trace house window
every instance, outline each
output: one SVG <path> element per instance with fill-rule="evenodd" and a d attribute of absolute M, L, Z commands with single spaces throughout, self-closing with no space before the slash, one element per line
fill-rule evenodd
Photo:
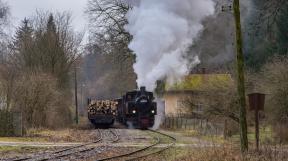
<path fill-rule="evenodd" d="M 176 106 L 176 114 L 179 116 L 183 114 L 187 113 L 187 106 L 185 106 L 185 100 L 181 99 L 177 99 Z"/>
<path fill-rule="evenodd" d="M 195 109 L 192 111 L 199 113 L 203 112 L 203 104 L 199 103 L 197 103 Z"/>
<path fill-rule="evenodd" d="M 185 101 L 181 100 L 178 99 L 176 103 L 176 107 L 179 108 L 184 108 L 184 102 Z"/>

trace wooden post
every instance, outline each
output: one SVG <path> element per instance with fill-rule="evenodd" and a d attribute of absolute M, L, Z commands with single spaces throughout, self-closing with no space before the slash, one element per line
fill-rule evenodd
<path fill-rule="evenodd" d="M 187 118 L 185 118 L 185 130 L 187 127 Z"/>
<path fill-rule="evenodd" d="M 224 125 L 223 134 L 225 141 L 227 138 L 227 119 L 224 120 Z"/>
<path fill-rule="evenodd" d="M 252 93 L 248 95 L 249 99 L 250 110 L 253 111 L 254 109 L 255 113 L 255 132 L 256 146 L 257 152 L 259 149 L 259 111 L 264 110 L 265 98 L 265 94 L 257 93 Z"/>
<path fill-rule="evenodd" d="M 233 5 L 235 21 L 236 33 L 236 41 L 237 61 L 237 80 L 238 85 L 237 86 L 239 98 L 240 105 L 239 114 L 240 134 L 241 151 L 244 152 L 248 150 L 248 143 L 247 130 L 246 111 L 245 89 L 244 70 L 244 60 L 242 46 L 242 35 L 241 26 L 240 11 L 240 7 L 239 0 L 234 0 L 234 4 Z"/>
<path fill-rule="evenodd" d="M 259 149 L 259 110 L 257 109 L 255 109 L 255 132 L 256 144 L 256 148 L 258 152 Z"/>
<path fill-rule="evenodd" d="M 78 123 L 78 105 L 77 90 L 77 70 L 76 65 L 75 63 L 74 70 L 74 75 L 75 89 L 75 121 L 77 125 Z"/>

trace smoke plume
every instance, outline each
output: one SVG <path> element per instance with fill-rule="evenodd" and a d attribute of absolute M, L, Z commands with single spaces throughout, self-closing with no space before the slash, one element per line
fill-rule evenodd
<path fill-rule="evenodd" d="M 157 105 L 157 115 L 155 115 L 154 125 L 153 125 L 152 129 L 155 130 L 159 129 L 160 126 L 164 120 L 165 116 L 164 118 L 165 114 L 165 104 L 164 100 L 158 98 L 156 99 Z"/>
<path fill-rule="evenodd" d="M 199 35 L 203 29 L 202 21 L 208 16 L 214 14 L 214 2 L 211 0 L 154 0 L 141 0 L 137 6 L 134 6 L 132 10 L 128 12 L 127 16 L 129 24 L 124 27 L 129 33 L 133 35 L 133 39 L 129 45 L 130 49 L 136 53 L 136 62 L 134 65 L 134 69 L 138 77 L 137 82 L 139 86 L 146 86 L 148 90 L 154 90 L 156 81 L 160 79 L 167 78 L 168 83 L 172 83 L 176 81 L 180 78 L 189 73 L 190 68 L 200 62 L 196 54 L 192 54 L 192 60 L 188 58 L 187 52 Z"/>

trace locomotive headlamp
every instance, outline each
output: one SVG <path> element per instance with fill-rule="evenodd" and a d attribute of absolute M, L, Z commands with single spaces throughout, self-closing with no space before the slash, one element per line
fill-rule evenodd
<path fill-rule="evenodd" d="M 156 112 L 153 110 L 150 112 L 153 114 Z"/>
<path fill-rule="evenodd" d="M 136 112 L 136 110 L 133 110 L 132 113 L 135 114 Z"/>

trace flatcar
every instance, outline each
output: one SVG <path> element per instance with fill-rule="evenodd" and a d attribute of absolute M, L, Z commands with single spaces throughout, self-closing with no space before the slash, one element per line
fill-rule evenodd
<path fill-rule="evenodd" d="M 116 118 L 116 109 L 118 102 L 114 100 L 94 100 L 88 99 L 88 117 L 89 121 L 93 124 L 95 128 L 107 128 L 112 126 L 113 125 Z"/>

